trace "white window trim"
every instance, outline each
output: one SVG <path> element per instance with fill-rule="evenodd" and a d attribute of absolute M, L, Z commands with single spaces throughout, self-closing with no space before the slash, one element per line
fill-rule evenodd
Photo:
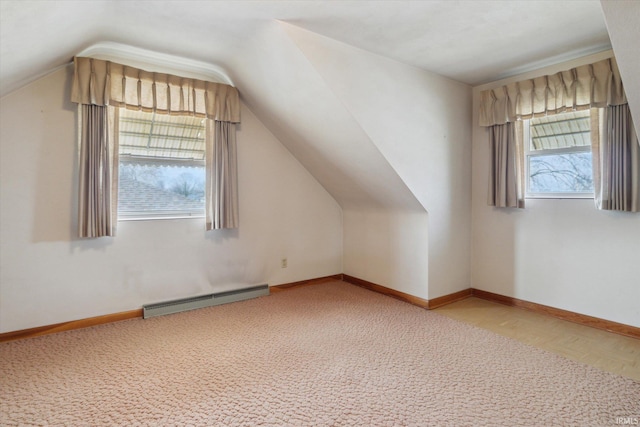
<path fill-rule="evenodd" d="M 531 150 L 530 120 L 523 120 L 523 135 L 524 155 L 525 199 L 592 199 L 595 197 L 594 192 L 590 192 L 552 193 L 548 192 L 542 193 L 530 192 L 529 159 L 535 157 L 552 154 L 556 155 L 571 153 L 589 152 L 591 150 L 590 146 L 580 147 L 572 147 L 556 149 Z"/>
<path fill-rule="evenodd" d="M 119 213 L 118 217 L 118 221 L 140 221 L 163 220 L 203 219 L 206 216 L 201 212 L 195 212 L 187 213 L 187 211 L 158 211 L 154 213 L 142 211 L 144 212 Z"/>

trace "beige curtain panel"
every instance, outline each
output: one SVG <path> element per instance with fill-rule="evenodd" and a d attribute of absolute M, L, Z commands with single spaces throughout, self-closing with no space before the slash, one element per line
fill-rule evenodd
<path fill-rule="evenodd" d="M 117 186 L 118 166 L 117 125 L 117 110 L 106 106 L 88 105 L 79 105 L 80 127 L 79 176 L 79 216 L 78 221 L 79 237 L 86 238 L 91 238 L 115 235 L 117 220 L 117 198 L 118 190 Z"/>
<path fill-rule="evenodd" d="M 129 108 L 151 112 L 180 115 L 194 115 L 220 121 L 235 123 L 240 123 L 240 103 L 237 89 L 229 85 L 175 76 L 166 74 L 150 72 L 116 63 L 92 58 L 74 57 L 75 73 L 72 88 L 71 101 L 82 104 L 105 105 Z"/>
<path fill-rule="evenodd" d="M 237 160 L 235 130 L 235 123 L 207 120 L 205 160 L 207 177 L 206 182 L 206 230 L 211 230 L 238 227 L 238 200 L 237 177 Z"/>
<path fill-rule="evenodd" d="M 80 206 L 80 237 L 115 236 L 117 217 L 118 143 L 118 112 L 121 107 L 173 115 L 191 115 L 207 118 L 206 153 L 206 230 L 238 227 L 237 157 L 236 153 L 235 124 L 240 122 L 240 103 L 237 88 L 228 85 L 145 71 L 115 63 L 91 58 L 76 57 L 71 100 L 80 104 L 81 115 Z"/>
<path fill-rule="evenodd" d="M 554 74 L 508 84 L 498 88 L 481 92 L 481 101 L 479 119 L 479 126 L 501 125 L 509 122 L 568 111 L 625 104 L 627 102 L 622 83 L 615 58 L 610 58 L 595 63 L 574 68 Z"/>
<path fill-rule="evenodd" d="M 595 198 L 595 204 L 598 209 L 634 212 L 640 212 L 640 144 L 633 125 L 628 104 L 625 104 L 592 111 L 592 144 Z M 601 122 L 598 128 L 597 122 Z"/>
<path fill-rule="evenodd" d="M 498 207 L 524 208 L 525 203 L 524 194 L 524 163 L 521 122 L 489 126 L 491 153 L 491 168 L 489 178 L 489 186 L 488 205 Z"/>

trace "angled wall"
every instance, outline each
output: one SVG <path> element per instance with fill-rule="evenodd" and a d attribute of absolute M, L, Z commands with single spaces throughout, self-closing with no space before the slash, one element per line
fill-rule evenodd
<path fill-rule="evenodd" d="M 273 285 L 341 273 L 342 269 L 342 210 L 336 202 L 243 104 L 242 121 L 237 134 L 239 167 L 240 229 L 204 232 L 204 219 L 136 221 L 119 222 L 116 238 L 77 239 L 76 106 L 68 101 L 72 67 L 66 67 L 0 99 L 0 295 L 0 333 L 140 308 L 143 304 L 266 283 Z M 281 257 L 288 257 L 288 268 L 281 269 Z"/>
<path fill-rule="evenodd" d="M 344 215 L 344 272 L 351 275 L 425 298 L 428 296 L 427 212 L 349 110 L 280 23 L 273 21 L 273 25 L 262 27 L 256 37 L 249 56 L 238 57 L 230 67 L 232 80 L 241 88 L 241 96 L 260 119 L 272 132 L 328 191 L 342 207 Z M 395 255 L 398 251 L 415 253 L 415 257 L 401 258 Z M 402 240 L 398 242 L 395 232 L 398 228 L 404 230 Z M 422 218 L 407 224 L 402 218 L 408 216 Z M 423 262 L 413 262 L 416 257 Z"/>
<path fill-rule="evenodd" d="M 428 256 L 420 257 L 420 263 L 428 259 L 429 269 L 428 297 L 433 298 L 468 288 L 470 284 L 470 264 L 471 143 L 470 123 L 471 117 L 471 91 L 469 86 L 290 25 L 284 24 L 288 33 L 337 97 L 416 198 L 428 213 Z"/>
<path fill-rule="evenodd" d="M 600 0 L 608 31 L 616 58 L 625 87 L 637 135 L 640 135 L 640 77 L 640 57 L 639 53 L 640 27 L 640 2 L 633 0 Z"/>

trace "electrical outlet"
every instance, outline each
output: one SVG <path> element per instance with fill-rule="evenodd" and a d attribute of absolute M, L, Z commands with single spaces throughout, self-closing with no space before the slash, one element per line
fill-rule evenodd
<path fill-rule="evenodd" d="M 288 262 L 287 258 L 282 258 L 281 261 L 281 268 L 287 268 L 288 264 Z"/>

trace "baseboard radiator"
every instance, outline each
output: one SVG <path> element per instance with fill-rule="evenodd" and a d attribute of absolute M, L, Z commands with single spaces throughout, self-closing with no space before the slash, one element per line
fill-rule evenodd
<path fill-rule="evenodd" d="M 228 303 L 235 302 L 268 295 L 270 293 L 268 284 L 255 286 L 236 290 L 215 293 L 194 297 L 174 300 L 146 305 L 143 306 L 143 319 L 153 317 L 207 307 Z"/>

